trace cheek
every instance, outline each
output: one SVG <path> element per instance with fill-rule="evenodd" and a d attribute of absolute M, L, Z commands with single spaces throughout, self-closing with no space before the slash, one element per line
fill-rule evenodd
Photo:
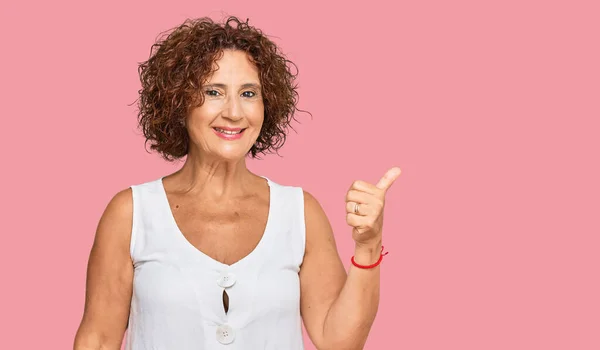
<path fill-rule="evenodd" d="M 254 106 L 250 109 L 248 114 L 247 115 L 248 118 L 250 122 L 253 126 L 257 127 L 261 127 L 264 122 L 264 108 L 262 104 L 260 105 Z"/>
<path fill-rule="evenodd" d="M 190 117 L 196 119 L 201 122 L 206 122 L 211 120 L 221 112 L 223 108 L 221 104 L 214 101 L 207 101 L 201 106 L 196 108 L 190 115 Z"/>
<path fill-rule="evenodd" d="M 198 107 L 191 112 L 188 116 L 187 121 L 189 126 L 199 125 L 203 123 L 207 118 L 208 113 L 205 106 L 201 106 L 203 107 Z"/>
<path fill-rule="evenodd" d="M 253 124 L 255 124 L 257 128 L 261 128 L 264 123 L 264 116 L 265 115 L 261 114 L 255 118 L 253 122 Z"/>
<path fill-rule="evenodd" d="M 201 136 L 204 131 L 211 121 L 210 115 L 204 106 L 197 108 L 189 114 L 186 120 L 186 127 L 188 135 L 190 139 L 196 141 L 200 141 L 206 137 Z"/>

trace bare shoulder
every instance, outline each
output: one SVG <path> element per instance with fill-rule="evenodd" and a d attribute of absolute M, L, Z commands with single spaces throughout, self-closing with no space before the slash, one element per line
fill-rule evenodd
<path fill-rule="evenodd" d="M 305 217 L 308 221 L 321 220 L 327 220 L 327 217 L 320 203 L 314 195 L 307 191 L 303 189 L 304 201 L 304 207 Z"/>
<path fill-rule="evenodd" d="M 99 221 L 92 250 L 92 253 L 101 252 L 109 256 L 122 256 L 126 253 L 129 258 L 129 251 L 133 222 L 133 192 L 131 188 L 127 188 L 116 193 L 111 199 L 107 205 Z"/>
<path fill-rule="evenodd" d="M 322 206 L 315 196 L 303 189 L 304 199 L 304 207 L 306 230 L 307 249 L 308 249 L 315 244 L 317 244 L 324 248 L 323 244 L 326 244 L 331 250 L 331 248 L 335 249 L 335 240 L 330 222 Z"/>
<path fill-rule="evenodd" d="M 111 199 L 107 205 L 99 221 L 90 258 L 90 264 L 98 263 L 108 257 L 109 259 L 130 260 L 129 251 L 133 222 L 133 192 L 131 188 L 127 188 L 116 193 Z"/>
<path fill-rule="evenodd" d="M 303 189 L 304 201 L 304 207 L 306 235 L 306 244 L 305 259 L 313 257 L 315 251 L 319 251 L 317 259 L 335 260 L 335 265 L 338 265 L 339 258 L 334 235 L 330 222 L 320 202 L 309 192 Z"/>
<path fill-rule="evenodd" d="M 108 234 L 130 235 L 130 230 L 133 220 L 133 192 L 131 188 L 127 188 L 116 193 L 111 199 L 107 205 L 102 215 L 100 220 L 98 234 L 104 234 L 105 232 Z M 101 230 L 107 226 L 112 226 L 113 230 Z"/>
<path fill-rule="evenodd" d="M 117 248 L 119 252 L 129 251 L 129 244 L 131 237 L 131 231 L 133 224 L 133 192 L 130 187 L 116 193 L 111 199 L 104 210 L 97 229 L 94 245 L 101 245 L 101 248 L 108 248 L 113 249 Z"/>
<path fill-rule="evenodd" d="M 103 218 L 107 216 L 116 219 L 129 219 L 131 222 L 133 211 L 133 190 L 129 187 L 118 192 L 112 197 L 107 206 L 103 214 Z"/>

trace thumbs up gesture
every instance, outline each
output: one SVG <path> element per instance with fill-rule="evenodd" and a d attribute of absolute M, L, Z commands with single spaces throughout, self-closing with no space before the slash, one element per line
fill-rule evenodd
<path fill-rule="evenodd" d="M 371 184 L 363 181 L 355 181 L 350 188 L 346 196 L 346 220 L 349 225 L 353 227 L 352 232 L 353 238 L 358 245 L 364 245 L 375 244 L 381 241 L 382 236 L 383 216 L 386 192 L 400 175 L 402 171 L 397 167 L 393 167 L 386 172 L 376 185 Z"/>

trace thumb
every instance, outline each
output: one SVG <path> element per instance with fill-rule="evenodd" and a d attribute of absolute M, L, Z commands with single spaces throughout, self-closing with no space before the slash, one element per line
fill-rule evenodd
<path fill-rule="evenodd" d="M 401 169 L 397 167 L 392 167 L 394 168 L 389 169 L 376 185 L 376 187 L 377 187 L 386 191 L 390 188 L 394 181 L 399 177 L 401 173 Z"/>

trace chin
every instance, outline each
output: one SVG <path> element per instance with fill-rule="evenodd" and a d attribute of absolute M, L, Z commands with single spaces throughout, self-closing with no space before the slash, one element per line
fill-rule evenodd
<path fill-rule="evenodd" d="M 248 154 L 249 150 L 233 149 L 231 149 L 225 150 L 222 149 L 215 153 L 217 153 L 218 157 L 223 158 L 221 159 L 233 161 L 244 159 L 247 153 Z"/>

